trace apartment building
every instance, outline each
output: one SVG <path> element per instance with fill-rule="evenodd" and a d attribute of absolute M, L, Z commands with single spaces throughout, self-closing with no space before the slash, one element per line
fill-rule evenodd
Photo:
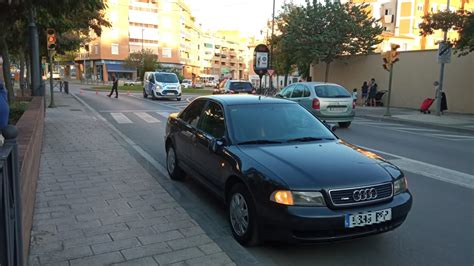
<path fill-rule="evenodd" d="M 219 77 L 226 77 L 234 79 L 248 79 L 249 70 L 248 59 L 250 55 L 249 50 L 249 39 L 240 35 L 239 31 L 219 31 L 215 32 L 208 32 L 202 35 L 202 48 L 201 73 L 205 75 L 211 75 Z"/>
<path fill-rule="evenodd" d="M 76 62 L 78 66 L 77 77 L 107 81 L 112 73 L 120 78 L 136 79 L 136 70 L 125 67 L 123 63 L 130 53 L 147 49 L 151 50 L 157 55 L 161 65 L 165 68 L 179 69 L 187 79 L 199 75 L 202 69 L 201 63 L 202 59 L 203 35 L 192 14 L 188 5 L 182 0 L 106 0 L 108 7 L 104 15 L 112 24 L 112 28 L 104 28 L 102 35 L 98 37 L 91 33 L 91 41 L 86 47 L 82 48 Z"/>
<path fill-rule="evenodd" d="M 379 19 L 384 29 L 383 35 L 384 40 L 379 49 L 384 51 L 390 49 L 390 44 L 395 43 L 400 45 L 400 50 L 404 51 L 413 50 L 437 49 L 437 43 L 443 39 L 443 32 L 439 31 L 430 36 L 424 37 L 419 35 L 420 30 L 418 26 L 423 20 L 422 18 L 425 14 L 434 13 L 439 11 L 446 10 L 447 0 L 353 0 L 352 3 L 370 3 L 369 10 L 374 18 Z M 474 2 L 465 0 L 450 0 L 449 10 L 453 11 L 461 9 L 470 11 L 474 11 Z M 457 32 L 451 31 L 447 34 L 449 39 L 456 39 L 458 36 Z"/>

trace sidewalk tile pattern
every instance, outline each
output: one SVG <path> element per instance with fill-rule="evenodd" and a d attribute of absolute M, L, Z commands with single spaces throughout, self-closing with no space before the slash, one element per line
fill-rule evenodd
<path fill-rule="evenodd" d="M 232 261 L 205 233 L 200 227 L 144 168 L 136 161 L 100 121 L 89 114 L 85 108 L 69 96 L 57 95 L 57 100 L 59 107 L 47 110 L 46 123 L 32 234 L 30 248 L 29 265 L 165 265 L 169 264 L 186 265 L 235 265 Z"/>

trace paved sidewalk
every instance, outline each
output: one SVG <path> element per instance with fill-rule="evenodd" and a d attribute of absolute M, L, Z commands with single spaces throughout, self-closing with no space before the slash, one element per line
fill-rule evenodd
<path fill-rule="evenodd" d="M 428 114 L 423 114 L 417 110 L 404 108 L 390 108 L 392 117 L 384 117 L 386 107 L 366 107 L 356 106 L 356 116 L 366 118 L 372 119 L 393 121 L 410 124 L 430 127 L 457 131 L 467 133 L 474 133 L 474 114 L 464 114 L 446 113 L 440 116 L 436 116 L 434 113 Z"/>
<path fill-rule="evenodd" d="M 57 93 L 55 97 L 58 108 L 47 110 L 44 140 L 30 248 L 29 265 L 107 265 L 111 264 L 140 265 L 235 265 L 219 246 L 210 239 L 201 228 L 188 214 L 138 162 L 126 150 L 103 123 L 91 114 L 71 96 Z"/>

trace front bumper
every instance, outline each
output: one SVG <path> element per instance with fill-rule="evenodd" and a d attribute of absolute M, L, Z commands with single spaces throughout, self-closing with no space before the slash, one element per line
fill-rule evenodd
<path fill-rule="evenodd" d="M 389 201 L 367 206 L 342 209 L 331 209 L 327 207 L 311 207 L 285 206 L 273 204 L 273 206 L 262 207 L 258 212 L 260 214 L 260 231 L 264 240 L 285 240 L 291 242 L 324 242 L 351 239 L 386 232 L 394 229 L 402 224 L 411 208 L 412 202 L 412 197 L 409 192 L 405 192 L 394 197 Z M 392 220 L 385 222 L 361 227 L 349 228 L 345 228 L 345 215 L 373 211 L 388 209 L 389 207 L 392 211 Z"/>
<path fill-rule="evenodd" d="M 157 91 L 152 91 L 155 97 L 158 98 L 166 98 L 173 99 L 178 98 L 182 96 L 181 92 L 176 92 L 175 94 L 174 90 L 172 93 L 166 93 L 166 91 L 161 92 Z"/>

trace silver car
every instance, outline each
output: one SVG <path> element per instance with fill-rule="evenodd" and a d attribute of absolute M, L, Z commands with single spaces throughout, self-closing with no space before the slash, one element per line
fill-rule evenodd
<path fill-rule="evenodd" d="M 276 95 L 277 97 L 295 101 L 308 110 L 319 119 L 328 123 L 338 123 L 340 127 L 345 128 L 349 127 L 355 115 L 355 103 L 350 93 L 343 87 L 337 84 L 317 82 L 303 82 L 301 83 L 294 83 L 286 87 Z"/>

